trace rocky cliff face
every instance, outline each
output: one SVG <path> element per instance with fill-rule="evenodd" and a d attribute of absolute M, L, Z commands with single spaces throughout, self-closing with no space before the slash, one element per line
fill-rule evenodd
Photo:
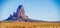
<path fill-rule="evenodd" d="M 35 22 L 39 20 L 33 20 L 29 18 L 27 18 L 29 17 L 25 15 L 25 13 L 23 5 L 19 5 L 16 11 L 16 12 L 13 13 L 13 15 L 11 15 L 8 17 L 9 18 L 3 21 L 18 21 L 29 22 Z"/>

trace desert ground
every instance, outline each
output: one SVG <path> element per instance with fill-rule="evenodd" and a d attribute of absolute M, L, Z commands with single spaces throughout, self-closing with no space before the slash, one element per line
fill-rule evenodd
<path fill-rule="evenodd" d="M 0 22 L 0 28 L 60 28 L 60 22 Z"/>

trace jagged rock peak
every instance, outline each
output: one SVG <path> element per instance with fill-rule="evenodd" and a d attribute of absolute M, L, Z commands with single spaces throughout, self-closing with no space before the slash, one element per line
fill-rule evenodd
<path fill-rule="evenodd" d="M 15 13 L 14 11 L 12 16 L 11 14 L 6 20 L 2 20 L 5 22 L 6 21 L 12 22 L 16 21 L 23 22 L 40 22 L 37 20 L 33 20 L 29 18 L 27 18 L 29 17 L 25 15 L 25 13 L 23 5 L 19 5 Z"/>
<path fill-rule="evenodd" d="M 21 20 L 19 21 L 23 20 L 27 20 L 28 18 L 29 17 L 25 15 L 25 13 L 23 5 L 19 5 L 16 11 L 16 13 L 14 12 L 12 16 L 11 14 L 8 18 L 8 19 L 5 20 Z"/>

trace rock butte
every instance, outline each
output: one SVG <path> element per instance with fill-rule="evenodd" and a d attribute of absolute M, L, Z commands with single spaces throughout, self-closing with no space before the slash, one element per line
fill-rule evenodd
<path fill-rule="evenodd" d="M 15 21 L 24 22 L 40 22 L 37 20 L 33 20 L 29 18 L 29 17 L 25 15 L 25 13 L 23 5 L 19 5 L 15 13 L 14 11 L 12 16 L 11 14 L 6 20 L 2 20 L 5 21 L 13 21 L 11 22 Z M 41 21 L 41 20 L 40 19 L 40 21 Z"/>

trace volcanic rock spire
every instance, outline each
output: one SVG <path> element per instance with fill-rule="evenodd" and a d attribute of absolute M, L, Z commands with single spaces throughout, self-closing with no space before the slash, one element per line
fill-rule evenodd
<path fill-rule="evenodd" d="M 28 19 L 28 16 L 25 15 L 25 13 L 23 5 L 19 5 L 15 14 L 15 11 L 12 16 L 11 14 L 8 18 L 8 19 L 5 20 L 9 20 L 10 22 L 10 20 L 14 21 L 19 20 L 19 21 L 23 21 Z"/>
<path fill-rule="evenodd" d="M 19 18 L 20 17 L 24 19 L 27 19 L 27 16 L 25 14 L 24 7 L 21 5 L 20 5 L 17 10 L 17 14 Z"/>
<path fill-rule="evenodd" d="M 38 22 L 42 20 L 37 21 L 39 20 L 33 20 L 29 18 L 27 18 L 29 17 L 25 15 L 25 13 L 23 5 L 19 5 L 15 13 L 14 11 L 12 16 L 11 14 L 6 20 L 2 20 L 5 21 L 16 21 L 23 22 L 21 21 L 26 22 Z"/>
<path fill-rule="evenodd" d="M 24 19 L 28 19 L 28 18 L 25 14 L 24 7 L 21 5 L 20 5 L 17 10 L 17 14 L 19 18 L 20 17 Z"/>

